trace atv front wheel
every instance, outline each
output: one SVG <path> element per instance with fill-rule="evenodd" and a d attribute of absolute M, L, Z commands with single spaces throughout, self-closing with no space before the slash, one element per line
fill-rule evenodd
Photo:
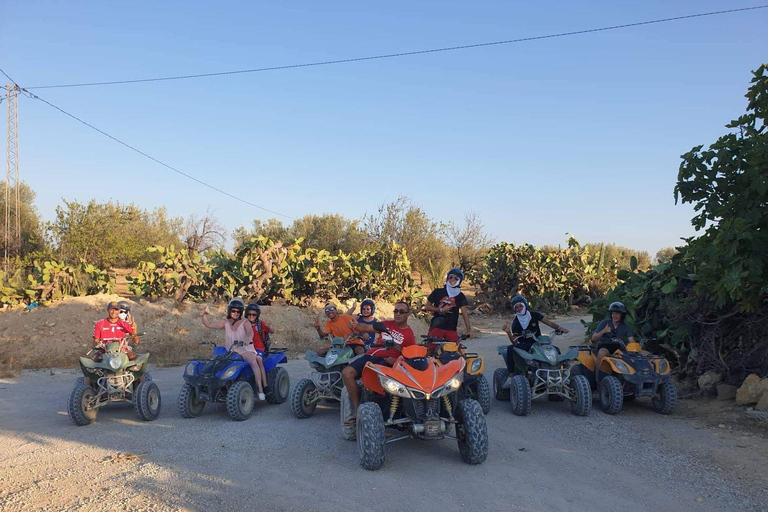
<path fill-rule="evenodd" d="M 310 379 L 301 379 L 294 387 L 291 396 L 291 410 L 296 418 L 301 419 L 310 417 L 314 412 L 317 405 L 317 391 L 314 382 Z"/>
<path fill-rule="evenodd" d="M 578 416 L 586 416 L 590 413 L 592 405 L 592 390 L 586 377 L 582 375 L 576 375 L 570 377 L 570 384 L 573 395 L 575 396 L 575 400 L 570 402 L 572 413 Z"/>
<path fill-rule="evenodd" d="M 156 419 L 160 413 L 161 405 L 161 398 L 159 389 L 156 383 L 149 381 L 142 381 L 138 386 L 134 394 L 134 406 L 137 413 L 140 418 L 145 421 L 151 421 Z"/>
<path fill-rule="evenodd" d="M 188 383 L 185 383 L 182 387 L 179 396 L 178 403 L 180 414 L 183 418 L 193 418 L 199 416 L 204 410 L 206 403 L 204 400 L 198 399 L 195 387 Z"/>
<path fill-rule="evenodd" d="M 530 385 L 526 377 L 522 375 L 515 375 L 512 379 L 511 385 L 509 389 L 510 393 L 510 400 L 512 408 L 512 412 L 516 415 L 521 416 L 525 416 L 529 414 L 531 410 L 531 392 Z"/>
<path fill-rule="evenodd" d="M 482 410 L 483 414 L 487 414 L 490 410 L 491 406 L 491 389 L 487 379 L 483 374 L 477 375 L 477 400 Z"/>
<path fill-rule="evenodd" d="M 482 463 L 486 460 L 488 452 L 488 437 L 486 421 L 481 406 L 477 401 L 471 399 L 467 399 L 462 401 L 458 404 L 457 413 L 456 436 L 461 457 L 465 463 L 474 465 Z"/>
<path fill-rule="evenodd" d="M 385 442 L 385 431 L 384 422 L 380 406 L 374 402 L 367 402 L 362 404 L 358 407 L 356 419 L 356 434 L 361 461 L 361 465 L 368 470 L 377 470 L 383 466 L 385 458 L 384 448 Z"/>
<path fill-rule="evenodd" d="M 618 378 L 611 375 L 609 375 L 602 378 L 600 385 L 600 400 L 603 411 L 608 414 L 614 415 L 621 411 L 623 404 L 623 390 L 622 385 Z"/>
<path fill-rule="evenodd" d="M 677 389 L 673 382 L 667 381 L 662 383 L 657 390 L 657 394 L 652 399 L 652 403 L 656 411 L 662 414 L 671 414 L 676 406 L 678 399 L 678 394 Z"/>
<path fill-rule="evenodd" d="M 493 383 L 494 393 L 496 400 L 502 401 L 506 401 L 510 400 L 510 392 L 509 388 L 504 389 L 502 386 L 506 381 L 508 377 L 508 370 L 505 368 L 499 368 L 494 371 L 493 378 Z"/>
<path fill-rule="evenodd" d="M 75 425 L 80 426 L 88 425 L 94 422 L 98 413 L 98 408 L 86 409 L 87 405 L 97 393 L 89 386 L 79 382 L 72 391 L 68 401 L 68 415 Z"/>
<path fill-rule="evenodd" d="M 233 383 L 227 392 L 226 399 L 227 412 L 232 419 L 236 421 L 243 421 L 249 418 L 252 414 L 254 406 L 254 393 L 253 388 L 249 382 L 240 380 Z"/>
<path fill-rule="evenodd" d="M 279 404 L 284 402 L 287 400 L 290 388 L 290 382 L 287 370 L 282 367 L 274 367 L 267 375 L 267 379 L 269 391 L 265 393 L 267 401 L 271 404 Z"/>

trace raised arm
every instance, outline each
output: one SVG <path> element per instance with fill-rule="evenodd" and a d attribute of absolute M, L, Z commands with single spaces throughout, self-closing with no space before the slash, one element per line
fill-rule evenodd
<path fill-rule="evenodd" d="M 207 307 L 205 307 L 199 311 L 202 319 L 203 325 L 208 328 L 215 329 L 223 329 L 225 325 L 225 320 L 210 320 Z"/>

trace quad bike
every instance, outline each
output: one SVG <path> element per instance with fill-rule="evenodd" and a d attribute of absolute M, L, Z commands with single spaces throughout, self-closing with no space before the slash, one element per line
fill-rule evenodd
<path fill-rule="evenodd" d="M 513 414 L 524 416 L 530 413 L 532 400 L 546 395 L 550 401 L 569 400 L 573 414 L 579 416 L 586 416 L 590 413 L 592 404 L 592 394 L 587 377 L 571 372 L 570 366 L 580 353 L 575 347 L 563 354 L 552 343 L 553 336 L 563 333 L 557 329 L 554 334 L 537 336 L 529 330 L 524 330 L 518 338 L 535 340 L 528 352 L 510 345 L 498 346 L 498 352 L 506 361 L 507 351 L 511 348 L 514 352 L 515 370 L 514 375 L 510 375 L 506 367 L 497 369 L 494 374 L 494 393 L 497 400 L 510 400 Z"/>
<path fill-rule="evenodd" d="M 79 359 L 83 377 L 78 378 L 68 400 L 68 414 L 75 425 L 84 426 L 94 422 L 100 408 L 106 404 L 127 401 L 132 403 L 139 417 L 146 422 L 158 418 L 161 407 L 161 398 L 159 389 L 146 371 L 149 353 L 140 354 L 133 360 L 129 360 L 128 355 L 125 351 L 126 343 L 124 339 L 104 340 L 108 343 L 100 349 L 92 349 L 86 356 Z M 103 349 L 99 360 L 95 361 L 91 356 Z"/>
<path fill-rule="evenodd" d="M 233 420 L 240 421 L 248 419 L 252 414 L 254 406 L 256 385 L 253 369 L 234 349 L 239 346 L 243 346 L 243 342 L 235 342 L 229 350 L 212 342 L 208 341 L 200 344 L 212 346 L 212 358 L 190 360 L 184 368 L 184 384 L 181 389 L 178 400 L 179 411 L 182 417 L 191 418 L 199 416 L 208 402 L 222 402 L 226 404 L 228 414 Z M 263 362 L 267 377 L 266 400 L 273 405 L 286 402 L 290 386 L 288 371 L 281 364 L 287 363 L 286 348 L 267 348 Z"/>
<path fill-rule="evenodd" d="M 352 335 L 346 340 L 341 337 L 333 337 L 327 336 L 322 339 L 330 340 L 331 348 L 324 356 L 319 356 L 315 351 L 307 350 L 305 357 L 313 369 L 310 378 L 305 378 L 296 383 L 292 391 L 290 403 L 292 412 L 296 418 L 303 419 L 312 416 L 319 401 L 336 402 L 340 401 L 344 385 L 341 372 L 355 356 L 353 348 L 346 345 L 348 340 L 359 336 Z"/>
<path fill-rule="evenodd" d="M 402 348 L 402 354 L 391 367 L 367 362 L 361 375 L 363 390 L 356 416 L 356 435 L 362 466 L 369 470 L 379 469 L 385 461 L 385 444 L 395 442 L 410 437 L 423 440 L 457 439 L 461 459 L 468 464 L 479 464 L 485 461 L 488 453 L 488 437 L 485 417 L 478 402 L 470 398 L 460 399 L 459 393 L 465 373 L 466 361 L 461 357 L 442 365 L 436 358 L 428 357 L 426 348 L 418 344 Z M 396 344 L 381 323 L 379 329 L 386 346 L 392 347 Z M 387 428 L 396 429 L 399 433 L 389 437 L 384 434 Z M 455 435 L 449 434 L 452 425 L 455 429 Z"/>
<path fill-rule="evenodd" d="M 459 391 L 459 399 L 470 398 L 476 400 L 480 404 L 484 414 L 488 414 L 491 406 L 491 387 L 483 373 L 484 369 L 484 360 L 479 354 L 466 351 L 467 347 L 460 342 L 470 338 L 465 334 L 460 336 L 456 343 L 432 336 L 421 336 L 428 348 L 428 355 L 436 358 L 443 364 L 462 357 L 466 362 L 465 372 L 462 385 Z"/>
<path fill-rule="evenodd" d="M 618 338 L 614 338 L 609 341 L 621 347 L 602 359 L 600 368 L 596 371 L 597 348 L 587 345 L 571 347 L 578 351 L 578 365 L 573 367 L 572 372 L 580 374 L 586 378 L 594 391 L 598 391 L 602 410 L 609 414 L 616 414 L 621 411 L 624 402 L 633 400 L 640 397 L 651 397 L 654 409 L 661 414 L 669 414 L 673 412 L 678 400 L 677 388 L 671 378 L 671 368 L 669 362 L 662 356 L 641 354 L 641 343 L 632 342 L 628 344 Z"/>

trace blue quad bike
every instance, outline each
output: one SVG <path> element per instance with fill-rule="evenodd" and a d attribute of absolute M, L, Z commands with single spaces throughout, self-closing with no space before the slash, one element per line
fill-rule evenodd
<path fill-rule="evenodd" d="M 180 414 L 185 418 L 191 418 L 199 416 L 208 402 L 220 402 L 226 404 L 228 414 L 233 420 L 242 421 L 250 418 L 254 407 L 256 385 L 252 368 L 242 357 L 231 349 L 242 346 L 242 342 L 237 342 L 228 350 L 211 342 L 200 343 L 212 346 L 212 358 L 191 360 L 185 365 L 184 374 L 185 383 L 180 392 L 178 401 Z M 286 348 L 268 348 L 263 361 L 267 377 L 268 386 L 265 390 L 266 400 L 273 405 L 285 402 L 288 396 L 290 385 L 288 372 L 284 367 L 278 365 L 287 363 Z"/>

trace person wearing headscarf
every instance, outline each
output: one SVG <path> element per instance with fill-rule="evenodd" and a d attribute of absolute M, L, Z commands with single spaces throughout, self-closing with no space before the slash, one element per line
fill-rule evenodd
<path fill-rule="evenodd" d="M 518 348 L 525 351 L 529 351 L 535 340 L 528 338 L 521 338 L 520 335 L 525 331 L 531 331 L 536 337 L 541 336 L 540 323 L 561 331 L 565 333 L 570 331 L 545 318 L 541 313 L 530 310 L 528 302 L 523 296 L 517 295 L 511 299 L 511 305 L 516 317 L 511 324 L 506 323 L 502 326 L 502 330 L 506 332 L 511 342 Z M 513 357 L 514 351 L 510 349 L 507 352 L 507 367 L 510 373 L 514 373 L 515 366 Z"/>
<path fill-rule="evenodd" d="M 463 319 L 466 331 L 470 338 L 475 338 L 467 312 L 468 300 L 461 291 L 460 287 L 465 275 L 459 268 L 453 268 L 448 273 L 444 287 L 435 289 L 427 298 L 427 303 L 424 307 L 426 311 L 432 312 L 433 316 L 428 334 L 452 342 L 458 342 L 458 320 L 460 313 Z"/>

